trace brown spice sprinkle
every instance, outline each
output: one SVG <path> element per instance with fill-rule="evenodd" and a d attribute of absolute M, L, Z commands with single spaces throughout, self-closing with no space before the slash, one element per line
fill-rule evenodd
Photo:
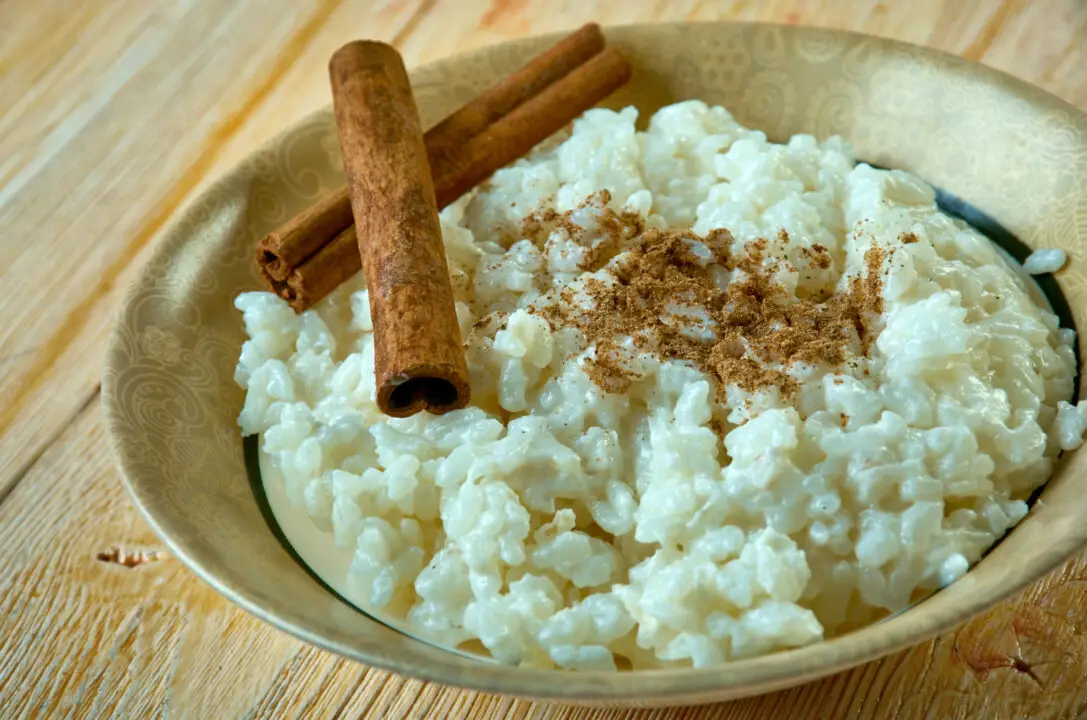
<path fill-rule="evenodd" d="M 912 232 L 906 232 L 899 235 L 899 240 L 904 244 L 910 244 L 917 243 L 919 240 L 918 236 Z"/>
<path fill-rule="evenodd" d="M 604 266 L 619 252 L 622 242 L 641 234 L 644 230 L 644 221 L 640 215 L 631 211 L 616 212 L 607 207 L 612 198 L 610 191 L 604 189 L 589 196 L 582 206 L 596 208 L 595 228 L 588 231 L 600 236 L 599 242 L 588 248 L 585 257 L 577 264 L 580 270 L 594 272 Z M 573 218 L 573 212 L 559 213 L 550 207 L 530 214 L 522 220 L 520 229 L 523 237 L 528 239 L 542 249 L 551 233 L 558 229 L 564 230 L 569 237 L 575 238 L 586 235 L 587 229 L 576 223 Z"/>
<path fill-rule="evenodd" d="M 864 280 L 865 287 L 863 295 L 863 309 L 872 314 L 880 314 L 883 310 L 881 270 L 885 253 L 882 247 L 872 246 L 865 254 L 866 274 Z"/>
<path fill-rule="evenodd" d="M 720 420 L 715 418 L 708 421 L 708 426 L 714 434 L 723 440 L 727 432 L 726 424 Z"/>
<path fill-rule="evenodd" d="M 720 397 L 730 384 L 749 392 L 776 387 L 784 397 L 794 396 L 800 384 L 783 370 L 798 362 L 834 366 L 845 362 L 848 348 L 858 343 L 865 354 L 872 339 L 872 320 L 883 311 L 881 270 L 885 254 L 882 248 L 873 247 L 865 253 L 865 275 L 852 279 L 847 288 L 826 299 L 792 298 L 763 265 L 769 245 L 765 238 L 746 243 L 743 257 L 730 257 L 733 236 L 720 228 L 703 238 L 688 230 L 646 230 L 640 216 L 607 210 L 608 195 L 602 194 L 600 229 L 606 236 L 596 247 L 603 248 L 584 269 L 599 269 L 622 251 L 626 252 L 610 269 L 617 282 L 586 278 L 583 291 L 594 301 L 591 310 L 573 305 L 574 293 L 568 288 L 560 292 L 556 305 L 535 305 L 530 311 L 546 319 L 553 328 L 576 327 L 596 346 L 595 358 L 586 363 L 586 371 L 596 384 L 608 392 L 626 392 L 634 378 L 623 365 L 619 344 L 629 337 L 636 348 L 666 359 L 689 361 L 714 379 Z M 565 227 L 575 239 L 585 229 L 566 226 L 570 213 L 531 217 L 531 229 Z M 713 337 L 707 340 L 687 331 L 699 324 L 685 313 L 695 310 L 710 318 Z M 715 265 L 727 271 L 742 270 L 722 290 L 715 281 Z M 817 267 L 829 267 L 831 258 L 826 247 L 814 246 L 812 258 Z M 708 264 L 691 250 L 691 242 L 702 242 L 710 249 L 715 263 Z"/>
<path fill-rule="evenodd" d="M 522 219 L 520 228 L 522 237 L 530 239 L 538 245 L 544 241 L 563 216 L 551 207 L 533 212 Z"/>
<path fill-rule="evenodd" d="M 811 247 L 812 254 L 811 261 L 814 266 L 820 269 L 826 269 L 830 268 L 832 261 L 829 251 L 826 247 L 820 244 L 816 244 Z"/>

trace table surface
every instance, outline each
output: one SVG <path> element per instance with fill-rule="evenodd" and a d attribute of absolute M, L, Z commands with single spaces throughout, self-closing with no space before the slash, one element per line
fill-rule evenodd
<path fill-rule="evenodd" d="M 1087 3 L 1076 0 L 841 2 L 826 0 L 561 1 L 557 0 L 188 0 L 2 1 L 0 7 L 0 287 L 8 301 L 0 336 L 0 716 L 247 717 L 276 716 L 660 718 L 851 717 L 1076 717 L 1087 713 L 1087 645 L 1080 619 L 1087 616 L 1087 556 L 1080 555 L 1004 605 L 948 634 L 888 658 L 812 684 L 762 697 L 698 709 L 650 711 L 596 711 L 535 703 L 446 688 L 373 670 L 303 644 L 234 608 L 170 557 L 131 507 L 104 441 L 98 383 L 107 334 L 122 294 L 179 208 L 264 140 L 329 99 L 325 66 L 333 48 L 363 35 L 394 43 L 412 65 L 514 37 L 568 29 L 592 20 L 608 24 L 680 19 L 765 20 L 846 28 L 933 46 L 1005 70 L 1087 110 Z"/>

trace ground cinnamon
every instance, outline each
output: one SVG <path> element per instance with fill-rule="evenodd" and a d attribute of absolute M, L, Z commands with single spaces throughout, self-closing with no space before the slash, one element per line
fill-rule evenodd
<path fill-rule="evenodd" d="M 598 25 L 588 24 L 572 34 L 487 91 L 465 105 L 430 130 L 425 136 L 438 207 L 442 208 L 558 130 L 627 81 L 631 67 L 617 50 L 604 51 L 604 38 Z M 317 204 L 268 235 L 258 244 L 257 259 L 265 284 L 300 312 L 311 306 L 359 270 L 361 261 L 354 249 L 354 232 L 347 240 L 341 235 L 351 224 L 350 202 L 346 187 L 329 194 Z"/>
<path fill-rule="evenodd" d="M 539 302 L 529 310 L 545 318 L 554 327 L 576 327 L 596 349 L 584 366 L 592 381 L 608 392 L 625 392 L 634 377 L 622 361 L 626 353 L 620 346 L 630 338 L 637 349 L 663 359 L 689 361 L 714 380 L 723 399 L 727 385 L 750 392 L 774 388 L 785 398 L 796 394 L 800 384 L 785 370 L 797 363 L 836 367 L 845 362 L 857 342 L 865 355 L 875 335 L 874 320 L 882 311 L 882 271 L 886 252 L 876 245 L 865 253 L 865 271 L 851 279 L 844 289 L 825 299 L 792 297 L 773 277 L 773 266 L 765 266 L 769 244 L 762 239 L 746 243 L 742 252 L 732 256 L 733 236 L 721 228 L 701 237 L 688 230 L 645 230 L 640 218 L 607 209 L 607 193 L 585 201 L 599 211 L 594 225 L 612 236 L 596 242 L 609 249 L 610 270 L 618 282 L 584 278 L 584 293 L 593 301 L 588 309 L 560 293 L 552 302 Z M 741 272 L 722 288 L 703 259 L 690 249 L 704 243 L 721 269 Z M 586 232 L 568 220 L 571 213 L 529 219 L 549 227 L 564 227 L 574 241 Z M 814 267 L 829 268 L 829 250 L 815 245 L 807 260 Z"/>
<path fill-rule="evenodd" d="M 437 414 L 466 406 L 470 395 L 468 375 L 442 239 L 435 192 L 421 126 L 407 73 L 399 53 L 388 44 L 359 40 L 343 46 L 333 55 L 329 66 L 336 119 L 363 268 L 366 274 L 374 329 L 377 402 L 383 413 L 402 418 L 424 409 Z"/>

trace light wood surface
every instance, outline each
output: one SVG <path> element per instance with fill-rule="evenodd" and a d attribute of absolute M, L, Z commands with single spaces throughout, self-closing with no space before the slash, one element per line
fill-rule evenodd
<path fill-rule="evenodd" d="M 0 286 L 8 303 L 0 328 L 0 717 L 388 717 L 559 718 L 966 717 L 1055 718 L 1087 716 L 1087 555 L 1076 558 L 1007 604 L 930 643 L 820 682 L 765 697 L 698 709 L 655 711 L 594 711 L 537 704 L 429 685 L 351 664 L 269 628 L 222 600 L 165 553 L 130 506 L 103 440 L 98 382 L 108 329 L 119 300 L 174 214 L 209 182 L 286 125 L 329 100 L 325 63 L 337 45 L 360 36 L 389 40 L 403 51 L 410 65 L 513 37 L 571 28 L 592 19 L 607 24 L 676 19 L 754 19 L 848 28 L 933 46 L 1009 71 L 1087 110 L 1087 4 L 1077 0 L 999 0 L 842 3 L 829 0 L 716 1 L 394 0 L 376 3 L 359 0 L 97 0 L 90 2 L 3 0 L 0 4 Z"/>

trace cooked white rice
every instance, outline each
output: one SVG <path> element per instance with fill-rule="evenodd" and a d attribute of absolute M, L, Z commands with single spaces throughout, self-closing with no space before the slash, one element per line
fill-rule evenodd
<path fill-rule="evenodd" d="M 1026 498 L 1050 475 L 1059 451 L 1080 444 L 1087 422 L 1087 405 L 1072 406 L 1074 334 L 1029 299 L 1025 286 L 984 237 L 936 210 L 932 189 L 906 173 L 857 165 L 846 142 L 798 136 L 781 146 L 740 125 L 722 108 L 688 101 L 659 110 L 644 133 L 635 131 L 635 110 L 587 112 L 567 138 L 498 173 L 480 192 L 443 213 L 443 229 L 472 380 L 473 406 L 444 416 L 384 417 L 374 405 L 372 325 L 361 276 L 300 317 L 269 292 L 238 296 L 248 335 L 235 377 L 248 394 L 239 420 L 244 434 L 262 434 L 262 450 L 285 477 L 287 495 L 354 557 L 348 580 L 373 610 L 404 621 L 421 636 L 452 647 L 481 645 L 503 663 L 578 669 L 710 665 L 813 642 L 870 622 L 957 578 L 1027 512 Z M 793 297 L 837 289 L 864 269 L 864 252 L 874 245 L 896 248 L 882 264 L 884 312 L 869 356 L 854 347 L 839 367 L 793 366 L 787 370 L 801 385 L 792 400 L 771 389 L 752 394 L 731 386 L 723 403 L 700 370 L 631 349 L 626 360 L 638 378 L 624 394 L 606 394 L 582 370 L 593 349 L 576 329 L 557 329 L 525 310 L 552 289 L 580 281 L 577 261 L 596 241 L 591 206 L 574 215 L 585 233 L 554 232 L 544 243 L 523 239 L 520 221 L 535 209 L 572 210 L 601 188 L 610 191 L 612 208 L 636 211 L 654 228 L 731 229 L 738 254 L 747 240 L 769 239 L 768 266 Z M 820 270 L 802 249 L 825 245 L 834 261 Z"/>
<path fill-rule="evenodd" d="M 1063 250 L 1051 248 L 1044 248 L 1033 251 L 1023 263 L 1023 268 L 1029 275 L 1048 274 L 1059 271 L 1067 262 L 1067 255 Z"/>

